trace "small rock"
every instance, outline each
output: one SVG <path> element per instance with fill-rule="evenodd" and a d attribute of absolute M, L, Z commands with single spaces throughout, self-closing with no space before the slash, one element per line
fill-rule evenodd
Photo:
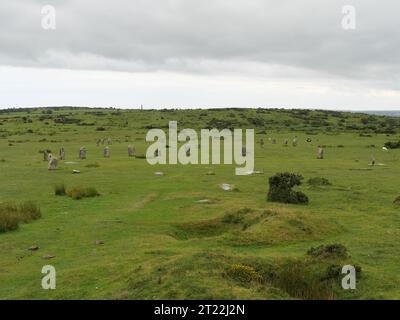
<path fill-rule="evenodd" d="M 44 259 L 48 260 L 56 257 L 55 256 L 55 255 L 46 254 L 48 255 L 44 255 L 43 258 Z"/>
<path fill-rule="evenodd" d="M 215 172 L 211 171 L 210 171 L 205 174 L 207 175 L 215 175 Z"/>
<path fill-rule="evenodd" d="M 40 247 L 38 246 L 31 246 L 31 248 L 30 246 L 28 250 L 32 251 L 36 251 L 39 250 Z"/>
<path fill-rule="evenodd" d="M 104 241 L 102 240 L 96 240 L 95 243 L 97 245 L 103 245 L 104 243 Z"/>
<path fill-rule="evenodd" d="M 155 172 L 154 174 L 158 176 L 164 176 L 164 173 L 162 172 Z"/>
<path fill-rule="evenodd" d="M 73 174 L 80 174 L 80 171 L 78 170 L 73 170 Z"/>
<path fill-rule="evenodd" d="M 208 199 L 201 199 L 203 200 L 198 200 L 197 203 L 208 203 L 212 202 Z"/>
<path fill-rule="evenodd" d="M 228 184 L 224 183 L 225 184 L 220 184 L 219 186 L 222 190 L 227 191 L 231 191 L 233 189 L 233 185 Z"/>

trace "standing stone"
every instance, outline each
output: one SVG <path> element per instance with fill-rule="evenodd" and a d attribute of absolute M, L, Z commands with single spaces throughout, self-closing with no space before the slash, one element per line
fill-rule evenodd
<path fill-rule="evenodd" d="M 85 147 L 81 147 L 79 151 L 79 157 L 81 160 L 86 159 L 86 149 Z"/>
<path fill-rule="evenodd" d="M 109 147 L 105 147 L 103 153 L 103 154 L 105 158 L 109 158 L 110 156 L 110 151 Z"/>
<path fill-rule="evenodd" d="M 46 149 L 43 153 L 43 161 L 49 161 L 49 154 Z"/>
<path fill-rule="evenodd" d="M 97 139 L 96 141 L 96 145 L 98 148 L 101 142 L 101 139 Z"/>
<path fill-rule="evenodd" d="M 272 140 L 272 144 L 276 144 L 276 139 L 274 137 Z"/>
<path fill-rule="evenodd" d="M 109 137 L 107 140 L 107 144 L 110 145 L 112 144 L 112 139 Z"/>
<path fill-rule="evenodd" d="M 131 145 L 129 145 L 128 148 L 128 156 L 130 157 L 134 157 L 135 155 L 135 148 Z"/>
<path fill-rule="evenodd" d="M 288 139 L 284 139 L 284 144 L 285 146 L 288 145 Z"/>
<path fill-rule="evenodd" d="M 65 151 L 64 147 L 61 147 L 60 152 L 60 160 L 65 160 Z"/>
<path fill-rule="evenodd" d="M 242 156 L 245 157 L 246 157 L 247 154 L 246 147 L 242 147 Z"/>
<path fill-rule="evenodd" d="M 191 153 L 190 147 L 187 147 L 186 145 L 186 156 L 189 157 L 190 157 Z"/>
<path fill-rule="evenodd" d="M 260 139 L 260 144 L 261 148 L 264 148 L 264 140 L 262 139 Z"/>
<path fill-rule="evenodd" d="M 160 153 L 159 149 L 156 149 L 154 153 L 154 157 L 156 158 L 160 156 L 161 155 L 161 151 Z"/>
<path fill-rule="evenodd" d="M 57 158 L 53 157 L 50 153 L 49 155 L 48 170 L 56 170 L 57 168 L 58 162 Z"/>
<path fill-rule="evenodd" d="M 297 146 L 297 138 L 295 137 L 292 141 L 292 146 L 295 147 Z"/>
<path fill-rule="evenodd" d="M 317 159 L 324 159 L 324 149 L 321 147 L 318 148 Z"/>

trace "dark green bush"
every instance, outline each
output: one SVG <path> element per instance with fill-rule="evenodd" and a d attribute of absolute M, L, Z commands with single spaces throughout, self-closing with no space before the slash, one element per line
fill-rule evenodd
<path fill-rule="evenodd" d="M 400 148 L 400 141 L 396 141 L 398 142 L 387 142 L 383 145 L 387 148 L 390 149 L 396 149 Z"/>
<path fill-rule="evenodd" d="M 267 196 L 268 201 L 277 202 L 298 204 L 299 203 L 307 204 L 309 201 L 308 197 L 303 193 L 292 190 L 293 187 L 301 185 L 301 182 L 304 178 L 300 175 L 295 174 L 285 172 L 287 173 L 279 173 L 269 178 L 269 185 L 270 187 Z"/>

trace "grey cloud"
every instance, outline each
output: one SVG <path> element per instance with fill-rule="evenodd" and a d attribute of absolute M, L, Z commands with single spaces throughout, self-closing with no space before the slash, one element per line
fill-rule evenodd
<path fill-rule="evenodd" d="M 41 17 L 40 9 L 50 1 L 2 0 L 0 4 L 0 64 L 6 65 L 54 68 L 117 70 L 130 72 L 163 70 L 194 73 L 240 72 L 267 77 L 273 72 L 275 76 L 293 76 L 293 70 L 298 68 L 306 73 L 314 73 L 329 77 L 340 77 L 382 83 L 396 89 L 399 78 L 400 46 L 399 36 L 400 22 L 397 16 L 400 9 L 400 3 L 395 0 L 379 2 L 373 0 L 333 1 L 309 0 L 299 1 L 279 0 L 143 0 L 123 1 L 89 0 L 51 1 L 57 11 L 57 29 L 53 31 L 42 30 L 40 24 Z M 349 4 L 357 8 L 357 30 L 345 31 L 341 28 L 342 7 Z"/>

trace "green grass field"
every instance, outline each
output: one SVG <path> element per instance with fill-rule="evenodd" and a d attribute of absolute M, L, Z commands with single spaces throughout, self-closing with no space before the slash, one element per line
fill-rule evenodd
<path fill-rule="evenodd" d="M 20 224 L 17 230 L 0 233 L 0 299 L 315 299 L 400 299 L 400 205 L 392 203 L 399 195 L 400 149 L 382 150 L 384 142 L 400 140 L 398 132 L 400 118 L 335 112 L 291 110 L 237 109 L 205 110 L 130 110 L 70 108 L 8 110 L 0 112 L 0 203 L 33 201 L 40 205 L 42 215 L 39 219 Z M 145 159 L 128 157 L 127 146 L 132 143 L 139 155 L 144 155 L 149 144 L 144 141 L 148 128 L 167 128 L 169 120 L 178 120 L 178 130 L 186 128 L 254 128 L 256 133 L 255 168 L 265 173 L 249 176 L 235 176 L 234 165 L 149 165 Z M 299 189 L 310 197 L 309 205 L 293 205 L 267 202 L 268 178 L 277 172 L 301 173 L 305 179 Z M 355 290 L 342 290 L 338 277 L 323 281 L 328 266 L 352 264 L 362 267 Z M 95 187 L 101 196 L 77 200 L 54 194 L 54 186 L 61 183 L 68 187 Z M 307 250 L 322 244 L 343 244 L 349 252 L 347 257 L 316 258 L 307 255 Z M 57 269 L 57 290 L 45 290 L 41 288 L 42 266 L 52 264 Z M 61 146 L 66 150 L 66 161 L 60 161 L 57 171 L 49 171 L 40 150 L 50 149 L 57 157 Z M 112 137 L 111 158 L 103 158 L 103 145 L 96 147 L 96 139 Z M 331 182 L 331 186 L 311 186 L 306 181 L 314 177 L 323 177 Z M 219 188 L 220 183 L 234 184 L 238 191 L 225 191 Z M 283 145 L 283 139 L 299 138 L 297 147 Z M 318 145 L 324 146 L 326 159 L 318 160 L 316 156 Z M 79 150 L 84 145 L 88 151 L 86 160 L 77 159 Z M 34 245 L 41 247 L 36 252 L 27 249 Z M 372 156 L 378 165 L 368 166 Z M 269 142 L 270 137 L 278 139 L 276 145 Z M 266 142 L 263 149 L 258 142 L 262 138 Z M 227 218 L 229 214 L 238 220 L 229 222 Z M 44 255 L 55 255 L 53 259 L 45 260 Z M 156 170 L 164 172 L 164 176 L 155 175 Z M 105 244 L 97 245 L 95 240 L 102 240 Z M 72 174 L 72 170 L 80 170 L 81 174 Z M 211 170 L 216 175 L 206 175 Z"/>

